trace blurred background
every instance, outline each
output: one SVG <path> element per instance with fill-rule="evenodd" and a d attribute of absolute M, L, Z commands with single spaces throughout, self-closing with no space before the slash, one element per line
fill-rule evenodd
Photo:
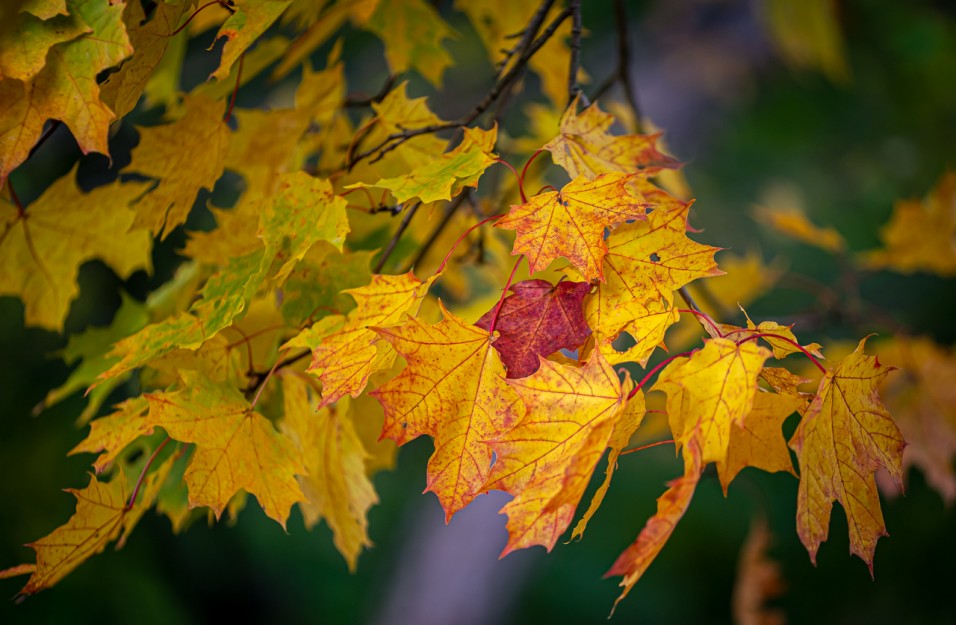
<path fill-rule="evenodd" d="M 922 199 L 956 158 L 956 4 L 948 0 L 803 2 L 760 0 L 649 1 L 624 3 L 631 50 L 629 67 L 641 113 L 665 134 L 668 150 L 686 164 L 683 171 L 695 202 L 691 220 L 698 240 L 761 259 L 781 276 L 747 307 L 753 319 L 799 320 L 798 337 L 828 345 L 902 327 L 947 347 L 956 341 L 954 281 L 924 273 L 864 272 L 853 285 L 862 310 L 800 317 L 826 291 L 844 293 L 839 258 L 770 230 L 753 218 L 755 207 L 800 207 L 815 225 L 833 227 L 846 239 L 848 256 L 880 246 L 879 233 L 898 199 Z M 601 576 L 656 509 L 655 500 L 682 469 L 667 445 L 623 457 L 604 504 L 580 542 L 496 558 L 505 542 L 502 493 L 483 496 L 446 526 L 435 496 L 421 494 L 431 442 L 423 438 L 401 448 L 396 467 L 373 478 L 381 501 L 368 515 L 374 548 L 362 554 L 356 574 L 349 573 L 324 524 L 307 533 L 296 510 L 285 533 L 252 504 L 233 523 L 197 524 L 176 537 L 166 518 L 148 513 L 124 549 L 97 555 L 52 589 L 17 605 L 0 603 L 0 623 L 89 622 L 202 623 L 237 614 L 252 623 L 603 623 L 620 589 Z M 740 553 L 754 517 L 766 518 L 772 538 L 767 556 L 777 561 L 786 587 L 773 603 L 790 623 L 956 623 L 951 571 L 956 558 L 956 514 L 918 470 L 909 471 L 905 496 L 883 498 L 888 537 L 878 541 L 873 581 L 863 561 L 849 556 L 846 521 L 839 505 L 834 508 L 829 537 L 813 567 L 794 530 L 797 479 L 747 469 L 723 496 L 715 476 L 708 472 L 671 540 L 613 617 L 617 623 L 728 623 Z M 30 411 L 71 369 L 55 355 L 66 345 L 64 337 L 24 327 L 21 302 L 6 296 L 0 299 L 0 394 L 6 401 L 0 424 L 0 569 L 33 559 L 25 544 L 63 523 L 73 511 L 74 499 L 60 489 L 87 485 L 90 456 L 65 456 L 87 434 L 74 423 L 84 404 L 78 395 L 34 417 Z M 67 322 L 68 333 L 109 323 L 125 291 L 140 299 L 172 275 L 184 237 L 179 230 L 154 250 L 156 275 L 137 274 L 123 284 L 102 263 L 87 263 L 80 272 L 81 292 Z M 460 36 L 446 44 L 457 65 L 448 70 L 440 94 L 413 77 L 410 93 L 427 96 L 438 115 L 453 118 L 486 93 L 493 72 L 474 30 L 451 2 L 434 3 Z M 617 24 L 610 0 L 585 0 L 582 58 L 590 94 L 617 66 Z M 29 202 L 80 157 L 71 137 L 62 130 L 12 178 L 23 201 Z M 132 124 L 157 123 L 158 112 L 137 110 L 114 133 L 112 166 L 101 156 L 81 160 L 80 184 L 98 185 L 125 165 L 137 140 Z M 374 92 L 388 74 L 376 38 L 358 32 L 344 52 L 350 88 Z M 208 52 L 214 30 L 189 43 L 184 89 L 199 83 L 215 65 Z M 238 107 L 258 107 L 297 82 L 295 74 L 276 86 L 256 78 L 239 92 Z M 504 118 L 513 136 L 533 120 L 517 105 Z M 529 74 L 521 101 L 544 101 L 538 78 Z M 12 598 L 24 580 L 0 580 L 0 590 Z M 312 57 L 321 68 L 328 45 Z M 615 87 L 601 102 L 620 96 Z"/>

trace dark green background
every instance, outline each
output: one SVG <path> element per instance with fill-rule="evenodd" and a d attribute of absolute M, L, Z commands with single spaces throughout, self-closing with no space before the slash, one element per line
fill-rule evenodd
<path fill-rule="evenodd" d="M 774 53 L 754 13 L 754 3 L 726 1 L 635 3 L 629 7 L 638 91 L 645 113 L 667 129 L 671 150 L 688 165 L 684 169 L 698 199 L 691 221 L 706 230 L 697 239 L 740 252 L 757 248 L 768 258 L 784 258 L 790 270 L 836 285 L 833 259 L 824 253 L 769 233 L 750 219 L 751 209 L 767 183 L 783 179 L 801 190 L 813 221 L 838 228 L 854 252 L 870 249 L 896 198 L 921 197 L 953 161 L 956 138 L 956 27 L 952 2 L 855 0 L 839 3 L 852 80 L 836 86 L 817 73 L 790 71 Z M 307 534 L 296 511 L 285 533 L 251 504 L 234 527 L 197 525 L 174 537 L 166 520 L 148 513 L 122 553 L 107 549 L 53 588 L 19 605 L 0 603 L 0 623 L 206 622 L 237 614 L 249 622 L 374 623 L 399 580 L 417 575 L 401 567 L 418 554 L 417 528 L 449 533 L 459 523 L 482 523 L 502 537 L 480 565 L 508 583 L 501 587 L 499 623 L 602 623 L 619 589 L 601 575 L 654 511 L 656 498 L 680 469 L 667 447 L 625 457 L 607 499 L 581 542 L 557 547 L 546 557 L 539 548 L 493 563 L 504 540 L 501 518 L 491 515 L 456 518 L 446 530 L 434 495 L 420 495 L 430 443 L 422 439 L 402 449 L 397 469 L 374 478 L 382 503 L 370 511 L 370 533 L 376 547 L 361 556 L 358 573 L 350 576 L 324 525 Z M 956 561 L 956 515 L 911 471 L 906 497 L 883 502 L 890 537 L 879 541 L 873 582 L 863 562 L 849 556 L 845 517 L 838 505 L 815 569 L 794 532 L 796 479 L 745 470 L 725 499 L 709 471 L 671 541 L 617 612 L 616 622 L 727 623 L 738 553 L 753 514 L 764 511 L 775 538 L 771 554 L 780 561 L 788 589 L 778 603 L 792 623 L 956 623 L 951 572 Z M 0 297 L 0 476 L 0 568 L 31 560 L 33 552 L 20 546 L 51 531 L 71 515 L 74 500 L 59 489 L 86 486 L 90 458 L 64 455 L 86 435 L 73 424 L 83 402 L 78 396 L 34 418 L 30 409 L 69 372 L 55 354 L 65 340 L 48 332 L 24 328 L 20 301 Z M 951 319 L 956 299 L 953 282 L 927 275 L 906 276 L 883 272 L 866 275 L 860 290 L 870 306 L 947 345 L 956 339 Z M 448 45 L 460 67 L 446 74 L 446 94 L 434 98 L 435 109 L 449 117 L 462 113 L 488 88 L 490 69 L 469 25 L 443 1 L 443 13 L 463 36 Z M 108 322 L 119 301 L 120 282 L 102 264 L 90 263 L 81 270 L 82 292 L 67 322 L 70 332 Z M 67 171 L 78 156 L 72 140 L 62 130 L 12 179 L 25 202 L 37 196 L 48 182 Z M 609 2 L 586 0 L 583 63 L 596 84 L 614 67 L 613 27 Z M 346 52 L 352 87 L 375 91 L 386 73 L 375 38 L 362 34 Z M 126 122 L 113 139 L 114 167 L 97 155 L 84 159 L 80 169 L 84 185 L 106 180 L 127 162 L 136 134 Z M 140 299 L 171 274 L 183 237 L 178 232 L 156 250 L 157 276 L 136 275 L 123 287 Z M 753 318 L 784 318 L 810 305 L 811 295 L 780 289 L 751 306 Z M 801 335 L 802 340 L 854 339 L 885 327 L 866 321 L 851 326 L 836 323 Z M 215 61 L 206 35 L 191 46 L 189 85 L 201 80 Z M 239 106 L 258 106 L 270 85 L 259 78 L 239 94 Z M 477 583 L 487 578 L 463 567 L 437 581 Z M 0 591 L 13 597 L 23 579 L 0 581 Z M 157 112 L 133 113 L 135 123 L 155 123 Z M 527 122 L 517 111 L 505 123 L 514 130 Z M 438 602 L 451 592 L 436 582 L 431 595 Z M 395 611 L 392 622 L 412 621 L 414 612 Z M 536 78 L 528 79 L 526 98 L 535 98 Z M 411 90 L 417 95 L 430 92 L 418 81 Z"/>

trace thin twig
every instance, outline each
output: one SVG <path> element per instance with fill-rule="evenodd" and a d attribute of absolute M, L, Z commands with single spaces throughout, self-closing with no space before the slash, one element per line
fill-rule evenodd
<path fill-rule="evenodd" d="M 406 129 L 389 135 L 375 146 L 360 153 L 347 158 L 346 169 L 350 172 L 358 162 L 370 157 L 373 163 L 412 138 L 427 134 L 433 134 L 445 130 L 462 128 L 470 125 L 490 107 L 517 79 L 525 69 L 528 61 L 554 34 L 560 26 L 572 13 L 569 7 L 556 16 L 540 36 L 529 43 L 517 60 L 507 72 L 499 78 L 486 95 L 471 111 L 456 121 L 449 121 L 413 129 Z"/>
<path fill-rule="evenodd" d="M 418 252 L 414 258 L 404 269 L 401 273 L 407 273 L 417 266 L 425 257 L 446 227 L 450 222 L 453 216 L 458 209 L 470 195 L 470 191 L 467 189 L 445 207 L 445 211 L 441 219 L 424 244 L 419 248 Z"/>
<path fill-rule="evenodd" d="M 495 76 L 496 82 L 501 76 L 514 54 L 520 51 L 526 50 L 537 34 L 547 14 L 556 0 L 544 0 L 539 7 L 523 31 L 513 36 L 514 37 L 520 36 L 520 39 L 513 48 L 505 51 L 505 57 L 499 62 Z"/>
<path fill-rule="evenodd" d="M 621 82 L 628 103 L 634 114 L 636 127 L 636 132 L 641 133 L 642 129 L 642 114 L 637 98 L 636 87 L 631 79 L 629 34 L 626 10 L 624 0 L 615 0 L 615 16 L 617 31 L 618 55 L 617 77 Z"/>
<path fill-rule="evenodd" d="M 581 13 L 580 0 L 570 0 L 569 7 L 571 11 L 572 23 L 570 46 L 570 54 L 568 78 L 568 105 L 570 106 L 580 92 L 577 80 L 578 73 L 582 31 L 582 18 Z"/>
<path fill-rule="evenodd" d="M 408 209 L 405 216 L 383 252 L 382 256 L 373 269 L 373 273 L 377 274 L 381 273 L 382 269 L 404 233 L 421 204 L 421 202 L 416 202 Z"/>
<path fill-rule="evenodd" d="M 158 455 L 171 440 L 168 435 L 156 448 L 147 460 L 142 470 L 131 494 L 130 498 L 124 508 L 124 511 L 128 511 L 132 509 L 134 505 L 143 482 L 148 470 Z"/>
<path fill-rule="evenodd" d="M 381 89 L 375 95 L 368 97 L 360 97 L 356 95 L 347 96 L 343 104 L 344 106 L 352 108 L 367 107 L 380 102 L 390 93 L 395 83 L 397 76 L 391 73 L 387 78 Z"/>

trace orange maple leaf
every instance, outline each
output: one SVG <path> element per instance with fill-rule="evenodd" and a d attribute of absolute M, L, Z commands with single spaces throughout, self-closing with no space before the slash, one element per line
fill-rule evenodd
<path fill-rule="evenodd" d="M 602 175 L 592 181 L 578 176 L 559 191 L 542 193 L 532 197 L 527 203 L 512 206 L 508 214 L 494 224 L 496 226 L 517 231 L 513 254 L 524 254 L 528 259 L 531 273 L 545 269 L 549 263 L 560 257 L 566 258 L 580 270 L 586 281 L 596 278 L 604 280 L 602 262 L 607 252 L 604 236 L 605 229 L 626 221 L 646 219 L 647 202 L 641 197 L 633 195 L 626 189 L 632 174 L 611 173 Z"/>
<path fill-rule="evenodd" d="M 402 275 L 373 275 L 369 285 L 343 291 L 355 299 L 357 306 L 347 317 L 337 316 L 327 317 L 312 327 L 320 332 L 324 328 L 335 329 L 325 334 L 314 348 L 313 359 L 308 371 L 320 379 L 324 388 L 320 408 L 329 405 L 348 394 L 355 398 L 364 390 L 370 376 L 391 366 L 395 356 L 395 351 L 374 332 L 372 326 L 390 326 L 398 324 L 415 303 L 423 298 L 433 280 L 422 282 L 410 273 Z"/>
<path fill-rule="evenodd" d="M 686 512 L 700 478 L 702 468 L 701 453 L 694 435 L 684 447 L 684 475 L 668 483 L 669 488 L 658 500 L 658 510 L 647 522 L 636 540 L 620 555 L 604 577 L 624 576 L 619 585 L 624 589 L 614 603 L 615 607 L 623 600 L 660 552 L 672 534 L 677 524 Z"/>
<path fill-rule="evenodd" d="M 855 351 L 826 373 L 815 396 L 790 442 L 790 447 L 796 451 L 801 473 L 797 509 L 797 531 L 814 564 L 819 546 L 827 538 L 832 501 L 839 501 L 845 510 L 848 521 L 851 551 L 866 562 L 872 574 L 876 541 L 886 533 L 873 473 L 880 468 L 886 468 L 893 479 L 900 485 L 902 454 L 905 443 L 897 427 L 879 398 L 876 386 L 895 368 L 882 365 L 877 358 L 864 355 L 864 338 Z"/>
<path fill-rule="evenodd" d="M 463 321 L 442 307 L 443 321 L 429 326 L 413 318 L 400 327 L 375 329 L 405 358 L 408 366 L 398 377 L 370 393 L 381 403 L 386 413 L 382 437 L 393 439 L 401 445 L 423 434 L 435 438 L 435 450 L 428 463 L 428 480 L 426 490 L 435 492 L 445 510 L 446 522 L 480 492 L 491 471 L 492 448 L 485 443 L 499 435 L 524 415 L 523 407 L 516 394 L 505 382 L 505 370 L 488 332 Z"/>
<path fill-rule="evenodd" d="M 623 384 L 613 368 L 596 350 L 584 367 L 563 365 L 542 359 L 538 370 L 529 377 L 507 380 L 526 406 L 526 415 L 516 426 L 490 442 L 498 457 L 484 490 L 503 490 L 515 496 L 502 510 L 508 517 L 509 540 L 501 556 L 518 549 L 540 544 L 550 551 L 569 524 L 597 463 L 607 446 L 615 426 L 624 413 L 631 384 L 628 377 Z"/>

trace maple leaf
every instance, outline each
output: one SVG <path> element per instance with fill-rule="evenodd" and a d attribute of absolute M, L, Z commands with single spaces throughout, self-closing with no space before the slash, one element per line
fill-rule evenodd
<path fill-rule="evenodd" d="M 653 173 L 665 168 L 676 169 L 681 163 L 657 150 L 656 144 L 661 134 L 613 136 L 608 132 L 614 121 L 613 116 L 600 110 L 597 104 L 592 104 L 577 114 L 579 96 L 567 108 L 560 121 L 560 134 L 542 148 L 550 152 L 555 163 L 564 168 L 573 179 L 580 177 L 594 179 L 603 174 L 614 172 L 630 174 L 639 170 Z"/>
<path fill-rule="evenodd" d="M 690 205 L 682 203 L 669 209 L 658 208 L 649 213 L 646 220 L 624 225 L 612 232 L 607 241 L 607 254 L 604 259 L 604 275 L 606 282 L 598 286 L 594 297 L 589 298 L 585 306 L 588 323 L 599 341 L 616 338 L 623 330 L 629 333 L 639 342 L 626 356 L 612 356 L 611 350 L 605 350 L 606 355 L 619 363 L 625 359 L 645 362 L 655 347 L 660 344 L 668 327 L 678 320 L 678 312 L 672 308 L 673 291 L 696 279 L 721 275 L 713 256 L 720 249 L 697 243 L 687 237 L 687 217 Z"/>
<path fill-rule="evenodd" d="M 158 180 L 156 187 L 137 204 L 136 227 L 145 227 L 164 238 L 178 225 L 184 223 L 201 188 L 211 189 L 222 173 L 230 135 L 229 129 L 222 121 L 226 103 L 195 96 L 184 98 L 185 113 L 183 117 L 171 123 L 153 127 L 139 128 L 140 142 L 132 151 L 132 162 L 123 172 L 141 174 Z"/>
<path fill-rule="evenodd" d="M 956 235 L 956 172 L 948 171 L 940 179 L 924 200 L 904 200 L 896 202 L 891 219 L 881 228 L 880 237 L 883 242 L 883 249 L 872 251 L 863 256 L 863 263 L 870 267 L 890 269 L 908 274 L 918 271 L 927 271 L 946 277 L 956 275 L 956 246 L 953 242 Z"/>
<path fill-rule="evenodd" d="M 83 153 L 96 152 L 108 154 L 108 126 L 115 118 L 114 113 L 101 101 L 96 77 L 99 73 L 118 64 L 133 52 L 122 21 L 123 6 L 92 0 L 69 0 L 68 5 L 70 14 L 75 15 L 93 31 L 51 47 L 41 70 L 25 82 L 11 78 L 0 80 L 0 188 L 4 184 L 9 173 L 25 160 L 41 135 L 43 124 L 50 119 L 60 120 L 70 129 Z"/>
<path fill-rule="evenodd" d="M 50 15 L 46 17 L 37 16 L 23 7 L 13 19 L 14 23 L 4 27 L 0 41 L 0 79 L 8 78 L 26 82 L 44 67 L 49 49 L 56 44 L 69 41 L 93 31 L 78 15 Z"/>
<path fill-rule="evenodd" d="M 76 511 L 68 521 L 48 535 L 28 545 L 36 551 L 36 564 L 28 581 L 18 594 L 23 597 L 51 587 L 89 558 L 103 551 L 108 544 L 119 538 L 118 547 L 122 546 L 125 538 L 133 529 L 145 510 L 152 506 L 160 485 L 168 472 L 168 465 L 151 473 L 143 489 L 142 494 L 131 508 L 127 506 L 129 498 L 127 480 L 121 469 L 109 482 L 100 482 L 92 475 L 89 485 L 83 489 L 66 489 L 77 498 Z"/>
<path fill-rule="evenodd" d="M 235 10 L 222 25 L 216 36 L 216 41 L 222 38 L 226 38 L 218 68 L 209 77 L 222 81 L 228 76 L 232 66 L 253 43 L 263 34 L 291 3 L 291 0 L 232 0 Z"/>
<path fill-rule="evenodd" d="M 66 15 L 68 11 L 66 0 L 23 0 L 17 10 L 22 13 L 29 13 L 41 19 L 46 20 L 50 19 L 58 15 Z"/>
<path fill-rule="evenodd" d="M 400 204 L 416 198 L 423 202 L 433 202 L 441 200 L 450 200 L 466 187 L 476 187 L 479 178 L 486 169 L 495 162 L 495 156 L 492 152 L 497 136 L 497 126 L 488 131 L 479 129 L 465 128 L 463 141 L 454 149 L 400 176 L 380 179 L 375 184 L 355 183 L 348 188 L 377 188 L 388 189 Z"/>
<path fill-rule="evenodd" d="M 315 411 L 315 399 L 310 392 L 309 382 L 295 375 L 283 376 L 283 413 L 282 430 L 288 434 L 301 453 L 306 473 L 298 478 L 306 500 L 300 503 L 306 526 L 311 528 L 323 517 L 333 531 L 334 543 L 347 562 L 350 570 L 354 572 L 360 551 L 372 545 L 367 534 L 367 511 L 379 501 L 372 485 L 366 474 L 364 463 L 367 454 L 351 420 L 347 415 L 347 401 Z"/>
<path fill-rule="evenodd" d="M 144 327 L 150 321 L 146 308 L 121 291 L 122 300 L 111 324 L 105 328 L 93 327 L 82 333 L 70 335 L 66 348 L 62 352 L 63 360 L 70 365 L 81 359 L 80 364 L 71 373 L 63 384 L 49 392 L 41 403 L 34 410 L 44 409 L 57 403 L 76 392 L 93 384 L 99 376 L 115 363 L 116 359 L 105 356 L 116 342 Z M 126 379 L 124 375 L 96 387 L 87 395 L 88 403 L 76 420 L 80 423 L 86 423 L 97 413 L 112 391 Z"/>
<path fill-rule="evenodd" d="M 604 481 L 600 485 L 593 496 L 589 507 L 573 529 L 570 540 L 582 537 L 588 523 L 601 505 L 608 490 L 615 471 L 617 467 L 617 461 L 633 435 L 640 426 L 646 414 L 645 399 L 643 393 L 639 392 L 629 399 L 624 412 L 619 420 L 615 424 L 608 442 L 610 451 L 608 455 Z"/>
<path fill-rule="evenodd" d="M 182 16 L 189 6 L 189 2 L 181 2 L 177 5 L 158 2 L 148 22 L 141 3 L 131 2 L 126 4 L 124 15 L 124 24 L 134 51 L 133 56 L 129 59 L 100 86 L 101 99 L 115 114 L 118 118 L 122 118 L 134 109 L 154 71 L 162 59 L 171 40 L 170 34 L 174 32 Z"/>
<path fill-rule="evenodd" d="M 302 171 L 280 175 L 278 182 L 279 188 L 275 196 L 266 201 L 261 214 L 257 235 L 266 245 L 260 272 L 266 272 L 276 284 L 281 284 L 312 246 L 319 241 L 326 241 L 341 252 L 349 227 L 346 211 L 346 200 L 334 194 L 329 180 L 312 177 Z"/>
<path fill-rule="evenodd" d="M 647 522 L 635 541 L 619 556 L 604 577 L 624 576 L 619 585 L 624 589 L 615 601 L 615 608 L 627 595 L 663 548 L 686 511 L 699 481 L 702 469 L 701 453 L 697 437 L 691 436 L 684 448 L 684 475 L 668 483 L 668 489 L 658 500 L 657 512 Z"/>
<path fill-rule="evenodd" d="M 540 545 L 549 551 L 568 526 L 596 465 L 607 446 L 615 426 L 624 413 L 631 384 L 628 377 L 623 384 L 616 372 L 599 354 L 595 352 L 583 367 L 566 366 L 542 359 L 539 370 L 527 378 L 508 380 L 508 385 L 518 394 L 526 408 L 526 414 L 514 427 L 489 442 L 497 456 L 484 490 L 504 490 L 515 497 L 501 509 L 508 517 L 509 539 L 501 557 L 517 549 Z"/>
<path fill-rule="evenodd" d="M 0 238 L 0 263 L 11 269 L 0 276 L 0 293 L 18 295 L 24 300 L 26 324 L 61 331 L 71 303 L 78 291 L 77 276 L 81 264 L 95 258 L 102 259 L 124 279 L 138 269 L 151 270 L 151 238 L 145 230 L 131 230 L 135 213 L 128 207 L 146 188 L 142 183 L 112 184 L 98 187 L 86 194 L 75 184 L 75 168 L 47 188 L 45 192 L 22 212 L 8 204 L 0 204 L 3 228 Z"/>
<path fill-rule="evenodd" d="M 422 0 L 379 0 L 374 11 L 364 24 L 364 28 L 376 34 L 385 43 L 385 56 L 392 73 L 401 73 L 413 68 L 434 85 L 440 87 L 445 68 L 453 62 L 441 42 L 445 39 L 457 37 L 455 33 L 438 14 L 433 7 Z"/>
<path fill-rule="evenodd" d="M 873 472 L 884 467 L 898 484 L 902 481 L 901 467 L 904 439 L 877 395 L 877 386 L 894 368 L 880 364 L 878 358 L 864 355 L 865 338 L 855 351 L 826 373 L 815 396 L 789 443 L 797 455 L 801 475 L 797 506 L 797 532 L 815 564 L 818 547 L 827 538 L 832 501 L 839 501 L 845 510 L 849 526 L 850 550 L 866 562 L 872 574 L 876 541 L 886 534 Z"/>
<path fill-rule="evenodd" d="M 903 374 L 885 378 L 880 388 L 880 393 L 907 443 L 903 456 L 903 471 L 905 476 L 907 467 L 914 465 L 920 468 L 929 484 L 938 491 L 946 502 L 956 501 L 956 476 L 952 461 L 956 453 L 956 359 L 950 349 L 945 349 L 927 338 L 896 336 L 891 341 L 880 343 L 880 353 L 887 363 L 899 364 Z"/>
<path fill-rule="evenodd" d="M 834 254 L 842 253 L 846 247 L 846 243 L 842 236 L 833 228 L 821 228 L 811 223 L 802 211 L 795 207 L 779 208 L 777 209 L 759 208 L 754 212 L 757 219 L 767 224 L 775 230 L 791 238 L 820 248 Z"/>
<path fill-rule="evenodd" d="M 717 462 L 719 466 L 727 461 L 731 440 L 732 427 L 752 427 L 745 418 L 751 411 L 758 391 L 757 378 L 765 360 L 771 356 L 769 351 L 750 342 L 737 344 L 728 339 L 706 339 L 704 348 L 687 357 L 676 358 L 660 374 L 652 390 L 667 392 L 667 411 L 671 429 L 678 447 L 688 444 L 695 436 L 702 463 Z M 749 434 L 757 436 L 752 430 Z"/>
<path fill-rule="evenodd" d="M 370 376 L 375 372 L 390 368 L 396 354 L 388 343 L 380 341 L 373 327 L 385 327 L 398 324 L 413 305 L 423 298 L 433 280 L 422 283 L 412 273 L 399 276 L 373 275 L 370 285 L 346 290 L 355 300 L 357 306 L 345 319 L 340 316 L 327 317 L 318 323 L 316 344 L 312 345 L 313 359 L 308 371 L 320 379 L 323 386 L 321 406 L 326 406 L 347 395 L 357 397 L 364 389 Z"/>
<path fill-rule="evenodd" d="M 785 587 L 779 563 L 769 558 L 766 553 L 771 541 L 771 535 L 764 517 L 760 516 L 752 524 L 746 540 L 741 550 L 732 599 L 732 610 L 736 625 L 785 625 L 784 611 L 765 605 L 769 601 L 775 599 L 783 593 Z"/>
<path fill-rule="evenodd" d="M 263 254 L 260 250 L 232 260 L 226 267 L 212 275 L 207 281 L 201 292 L 202 297 L 190 307 L 190 311 L 186 313 L 179 312 L 161 321 L 147 326 L 136 333 L 117 342 L 109 356 L 120 359 L 99 376 L 97 385 L 139 367 L 176 349 L 196 349 L 230 324 L 245 311 L 247 304 L 261 284 L 259 269 L 263 261 Z"/>
<path fill-rule="evenodd" d="M 536 372 L 539 362 L 538 356 L 546 357 L 560 349 L 576 350 L 590 335 L 590 331 L 584 319 L 582 307 L 584 297 L 590 293 L 589 283 L 562 281 L 555 285 L 543 280 L 527 280 L 510 286 L 512 293 L 480 318 L 474 325 L 489 331 L 493 328 L 499 333 L 493 344 L 500 355 L 510 378 L 522 378 Z"/>
<path fill-rule="evenodd" d="M 491 471 L 492 449 L 486 442 L 498 436 L 523 416 L 523 407 L 516 394 L 505 382 L 505 371 L 488 332 L 465 322 L 441 306 L 443 321 L 427 326 L 414 317 L 400 327 L 375 329 L 408 363 L 400 376 L 370 392 L 384 407 L 385 419 L 382 436 L 394 440 L 401 445 L 424 434 L 434 438 L 435 450 L 429 461 L 426 491 L 435 492 L 445 511 L 446 522 L 480 493 Z"/>
<path fill-rule="evenodd" d="M 128 399 L 120 403 L 112 414 L 92 421 L 90 434 L 67 454 L 70 455 L 81 453 L 101 453 L 92 464 L 98 475 L 107 469 L 127 446 L 141 436 L 152 434 L 153 429 L 144 418 L 149 404 L 143 396 Z"/>
<path fill-rule="evenodd" d="M 752 410 L 745 417 L 743 425 L 732 424 L 730 428 L 728 446 L 726 459 L 717 462 L 718 474 L 725 496 L 730 483 L 744 466 L 756 467 L 768 472 L 786 471 L 794 474 L 790 455 L 782 430 L 783 421 L 793 413 L 806 405 L 806 400 L 802 396 L 794 395 L 759 392 L 754 397 Z"/>
<path fill-rule="evenodd" d="M 162 427 L 172 439 L 187 443 L 195 443 L 196 448 L 185 474 L 191 507 L 204 506 L 211 508 L 218 519 L 231 499 L 240 489 L 255 495 L 266 514 L 284 527 L 291 506 L 305 499 L 294 476 L 306 474 L 299 452 L 288 438 L 277 431 L 265 417 L 255 411 L 234 387 L 214 383 L 192 372 L 183 371 L 182 376 L 183 386 L 180 390 L 146 394 L 150 412 L 143 420 L 143 428 Z"/>
<path fill-rule="evenodd" d="M 513 206 L 507 215 L 495 223 L 496 227 L 515 230 L 517 234 L 513 254 L 524 254 L 528 260 L 531 273 L 545 269 L 549 263 L 560 257 L 567 258 L 582 274 L 586 281 L 596 278 L 604 280 L 602 262 L 608 249 L 604 241 L 604 229 L 629 220 L 646 220 L 647 202 L 626 192 L 627 183 L 633 175 L 615 173 L 602 175 L 592 181 L 578 176 L 559 191 L 542 193 L 532 197 L 527 203 Z"/>
<path fill-rule="evenodd" d="M 314 321 L 334 313 L 347 313 L 355 308 L 355 301 L 346 291 L 368 284 L 371 280 L 369 264 L 374 252 L 341 253 L 329 245 L 317 245 L 311 249 L 302 262 L 298 263 L 286 279 L 282 288 L 281 313 L 291 326 L 302 327 L 309 320 Z"/>
<path fill-rule="evenodd" d="M 503 73 L 509 69 L 514 59 L 508 59 L 504 53 L 515 46 L 514 33 L 521 32 L 535 12 L 536 7 L 533 3 L 513 2 L 509 0 L 500 0 L 492 2 L 477 2 L 466 0 L 454 0 L 455 9 L 467 15 L 471 23 L 481 40 L 492 64 Z"/>

